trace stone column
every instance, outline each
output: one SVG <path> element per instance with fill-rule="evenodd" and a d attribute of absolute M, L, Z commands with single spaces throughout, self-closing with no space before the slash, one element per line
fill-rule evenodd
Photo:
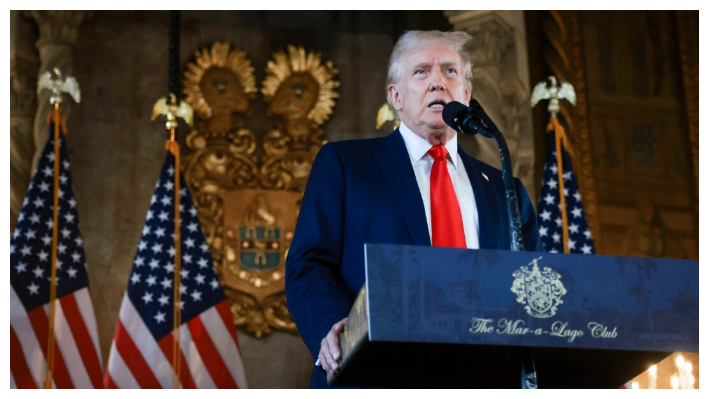
<path fill-rule="evenodd" d="M 80 24 L 92 15 L 92 11 L 77 11 L 55 10 L 53 11 L 25 11 L 25 15 L 34 19 L 39 29 L 39 38 L 35 44 L 39 53 L 40 66 L 35 81 L 43 74 L 53 68 L 60 68 L 64 76 L 73 76 L 73 55 L 78 35 Z M 36 167 L 39 157 L 48 137 L 48 126 L 46 119 L 52 110 L 52 106 L 49 102 L 50 91 L 45 90 L 37 95 L 37 107 L 34 122 L 34 154 L 32 162 L 32 172 Z M 61 104 L 62 116 L 67 122 L 73 101 L 66 95 Z"/>
<path fill-rule="evenodd" d="M 39 62 L 37 54 L 34 48 L 33 25 L 29 19 L 23 17 L 21 11 L 13 10 L 11 14 L 10 37 L 10 127 L 10 189 L 11 233 L 14 228 L 30 181 L 32 158 L 34 153 L 33 122 L 36 109 L 36 79 Z"/>
<path fill-rule="evenodd" d="M 536 190 L 533 177 L 534 153 L 531 108 L 529 104 L 530 90 L 529 73 L 523 11 L 473 11 L 443 11 L 454 29 L 468 32 L 472 37 L 469 48 L 473 65 L 473 96 L 482 106 L 504 135 L 511 153 L 514 176 L 520 178 L 526 187 L 532 201 L 536 205 Z M 473 137 L 475 144 L 471 146 L 465 138 L 461 139 L 461 145 L 475 157 L 501 169 L 499 153 L 494 140 L 477 135 Z"/>

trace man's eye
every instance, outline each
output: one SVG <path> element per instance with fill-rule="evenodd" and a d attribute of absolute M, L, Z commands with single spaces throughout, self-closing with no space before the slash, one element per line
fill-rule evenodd
<path fill-rule="evenodd" d="M 447 68 L 447 73 L 455 73 L 458 71 L 454 70 L 456 69 L 450 68 L 448 70 Z"/>
<path fill-rule="evenodd" d="M 425 73 L 425 71 L 421 69 L 417 69 L 419 70 L 416 70 L 414 74 L 417 75 L 417 74 L 421 74 Z"/>

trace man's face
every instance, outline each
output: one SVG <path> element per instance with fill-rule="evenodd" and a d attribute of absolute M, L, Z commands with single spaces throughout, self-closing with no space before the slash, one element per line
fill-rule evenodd
<path fill-rule="evenodd" d="M 439 135 L 444 132 L 454 134 L 453 130 L 448 127 L 443 120 L 442 115 L 443 106 L 451 101 L 457 101 L 467 105 L 470 99 L 470 91 L 465 88 L 465 79 L 462 62 L 458 53 L 449 46 L 441 44 L 435 44 L 426 46 L 403 55 L 402 60 L 403 67 L 399 83 L 389 86 L 389 94 L 402 122 L 418 135 L 427 138 L 433 134 Z"/>

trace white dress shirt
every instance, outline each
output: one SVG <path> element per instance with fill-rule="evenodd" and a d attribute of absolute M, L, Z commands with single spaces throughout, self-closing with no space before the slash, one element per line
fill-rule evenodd
<path fill-rule="evenodd" d="M 458 153 L 457 134 L 444 145 L 448 152 L 447 161 L 448 170 L 458 201 L 462 217 L 467 249 L 479 249 L 479 224 L 477 208 L 472 186 L 465 167 Z M 424 205 L 428 227 L 429 237 L 431 237 L 431 212 L 430 189 L 430 177 L 434 158 L 427 152 L 433 147 L 430 143 L 412 131 L 402 122 L 399 128 L 404 140 L 413 168 Z"/>

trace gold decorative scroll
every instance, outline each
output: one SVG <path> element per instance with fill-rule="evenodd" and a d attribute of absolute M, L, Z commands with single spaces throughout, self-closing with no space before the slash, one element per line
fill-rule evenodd
<path fill-rule="evenodd" d="M 259 337 L 275 328 L 295 332 L 296 327 L 287 309 L 284 291 L 285 259 L 294 231 L 301 198 L 315 156 L 324 142 L 321 126 L 332 114 L 339 83 L 332 79 L 337 72 L 330 62 L 321 65 L 319 54 L 288 45 L 288 55 L 278 51 L 268 64 L 261 91 L 268 105 L 267 116 L 281 118 L 281 122 L 263 137 L 263 156 L 260 160 L 255 156 L 256 136 L 235 116 L 251 116 L 251 103 L 257 92 L 252 64 L 244 52 L 228 43 L 216 42 L 210 47 L 196 52 L 194 62 L 188 64 L 184 82 L 185 100 L 193 107 L 196 118 L 195 128 L 186 139 L 187 147 L 194 151 L 184 159 L 185 178 L 194 198 L 202 226 L 237 326 L 245 325 L 247 332 Z"/>

